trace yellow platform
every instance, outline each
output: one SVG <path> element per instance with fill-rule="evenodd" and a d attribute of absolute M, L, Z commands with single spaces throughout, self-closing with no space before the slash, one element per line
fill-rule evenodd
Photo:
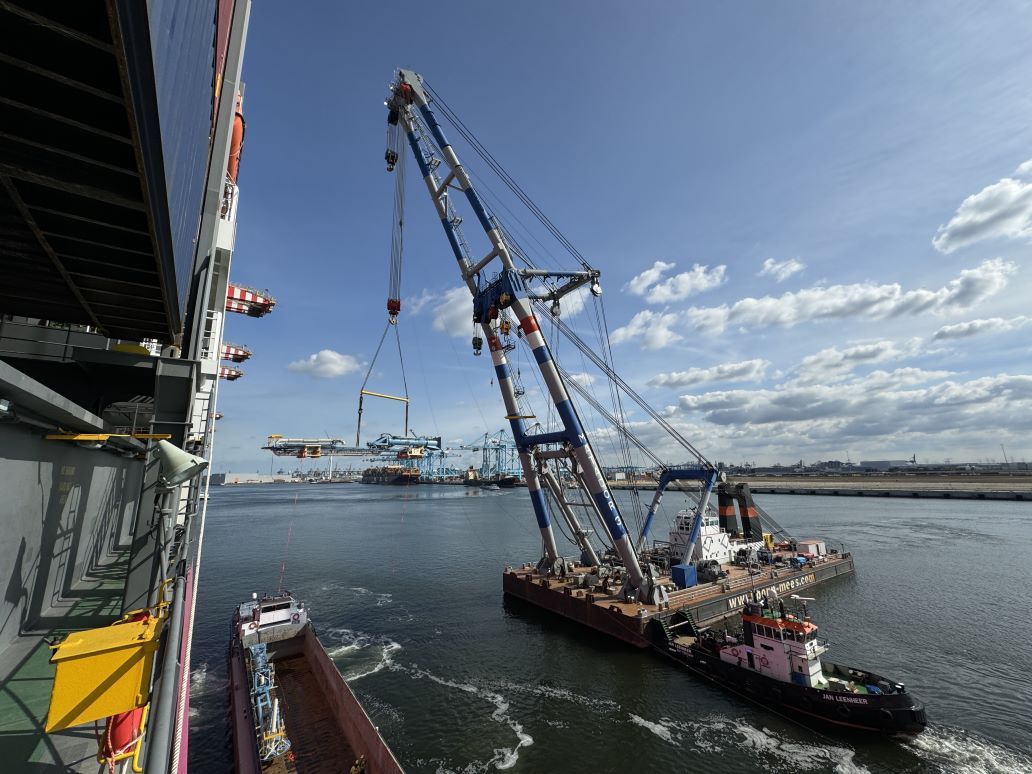
<path fill-rule="evenodd" d="M 126 621 L 110 626 L 73 633 L 57 646 L 50 660 L 57 667 L 45 731 L 49 733 L 110 716 L 143 706 L 148 702 L 150 675 L 164 618 L 150 618 L 142 621 Z"/>

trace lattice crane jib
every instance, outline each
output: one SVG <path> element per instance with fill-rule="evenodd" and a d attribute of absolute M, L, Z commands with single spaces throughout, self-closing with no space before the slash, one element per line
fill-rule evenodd
<path fill-rule="evenodd" d="M 551 489 L 542 461 L 561 457 L 568 460 L 571 473 L 589 497 L 625 569 L 628 583 L 626 592 L 648 602 L 654 588 L 638 560 L 635 547 L 581 421 L 534 312 L 534 303 L 549 300 L 555 305 L 562 295 L 587 284 L 597 291 L 599 272 L 587 266 L 571 272 L 518 268 L 513 261 L 514 252 L 503 229 L 487 209 L 439 124 L 421 76 L 409 70 L 400 70 L 387 98 L 389 135 L 399 142 L 402 133 L 408 142 L 473 301 L 472 319 L 484 336 L 474 335 L 473 342 L 475 353 L 487 342 L 499 387 L 542 538 L 544 554 L 539 567 L 548 572 L 559 560 L 546 489 Z M 553 432 L 532 432 L 518 402 L 514 380 L 506 355 L 508 348 L 503 341 L 513 318 L 532 352 L 550 402 L 563 428 Z M 458 206 L 464 199 L 491 244 L 484 257 L 474 257 L 462 232 Z M 544 293 L 534 291 L 534 283 L 546 280 L 563 284 Z M 388 169 L 395 165 L 400 148 L 387 148 Z"/>

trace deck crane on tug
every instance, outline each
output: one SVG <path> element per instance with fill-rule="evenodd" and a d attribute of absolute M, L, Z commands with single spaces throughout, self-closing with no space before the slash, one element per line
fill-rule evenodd
<path fill-rule="evenodd" d="M 595 296 L 601 295 L 600 272 L 584 263 L 580 269 L 565 271 L 516 266 L 510 238 L 489 212 L 435 116 L 422 76 L 402 68 L 391 85 L 388 100 L 388 146 L 385 156 L 389 172 L 399 164 L 402 141 L 408 142 L 473 301 L 472 320 L 481 329 L 472 339 L 474 353 L 479 355 L 486 340 L 542 540 L 544 553 L 535 570 L 543 577 L 566 574 L 565 562 L 558 552 L 546 490 L 551 495 L 582 553 L 582 563 L 596 567 L 602 563 L 563 493 L 563 485 L 548 464 L 550 460 L 564 459 L 577 486 L 588 495 L 585 502 L 598 516 L 626 574 L 621 593 L 625 600 L 662 606 L 671 587 L 660 582 L 657 569 L 639 561 L 638 552 L 602 471 L 595 452 L 535 314 L 535 304 L 551 304 L 551 315 L 558 317 L 560 298 L 587 285 Z M 506 342 L 515 316 L 519 335 L 529 346 L 562 429 L 540 432 L 526 422 L 534 417 L 521 412 L 514 377 L 506 355 L 515 345 Z M 453 193 L 463 196 L 491 244 L 481 259 L 473 256 L 462 232 Z M 686 477 L 705 479 L 705 500 L 715 483 L 715 470 L 692 471 Z M 706 503 L 702 502 L 698 512 L 705 512 Z"/>

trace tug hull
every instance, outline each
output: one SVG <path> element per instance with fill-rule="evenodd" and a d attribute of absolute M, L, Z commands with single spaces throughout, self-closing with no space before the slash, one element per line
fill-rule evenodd
<path fill-rule="evenodd" d="M 926 713 L 923 705 L 907 693 L 875 694 L 858 695 L 847 692 L 825 690 L 780 681 L 743 667 L 727 662 L 697 646 L 674 647 L 664 653 L 696 674 L 766 708 L 809 722 L 816 721 L 852 730 L 890 735 L 911 735 L 919 733 L 926 727 Z"/>

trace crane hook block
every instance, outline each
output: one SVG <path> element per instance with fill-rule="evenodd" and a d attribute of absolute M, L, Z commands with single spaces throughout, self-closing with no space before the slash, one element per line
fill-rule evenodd
<path fill-rule="evenodd" d="M 480 356 L 482 351 L 483 339 L 479 336 L 474 336 L 472 339 L 472 343 L 473 351 L 475 356 Z"/>
<path fill-rule="evenodd" d="M 393 171 L 398 160 L 398 153 L 392 149 L 387 149 L 384 157 L 387 164 L 387 169 L 388 173 Z"/>

